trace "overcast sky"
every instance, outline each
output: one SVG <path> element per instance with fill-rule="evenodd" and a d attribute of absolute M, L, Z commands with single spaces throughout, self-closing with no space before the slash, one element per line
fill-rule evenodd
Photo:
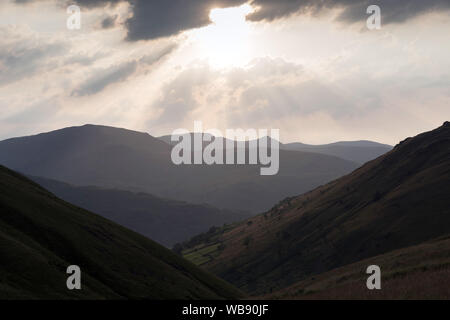
<path fill-rule="evenodd" d="M 314 144 L 345 140 L 367 139 L 394 145 L 407 137 L 437 127 L 450 118 L 450 0 L 383 0 L 379 1 L 351 0 L 192 0 L 188 1 L 96 0 L 61 1 L 51 0 L 0 0 L 0 139 L 37 133 L 87 123 L 108 125 L 148 132 L 155 136 L 167 134 L 178 128 L 193 129 L 194 120 L 202 120 L 205 128 L 279 128 L 282 142 L 300 141 Z M 382 24 L 380 30 L 370 30 L 366 27 L 367 7 L 376 3 L 381 9 Z M 74 3 L 81 7 L 81 30 L 67 30 L 67 6 Z"/>

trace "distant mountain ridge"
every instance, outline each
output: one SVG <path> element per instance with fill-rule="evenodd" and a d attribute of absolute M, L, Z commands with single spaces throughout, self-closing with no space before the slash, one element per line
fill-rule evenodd
<path fill-rule="evenodd" d="M 72 127 L 32 136 L 9 139 L 0 142 L 0 163 L 27 175 L 43 177 L 79 186 L 93 185 L 101 187 L 149 193 L 161 197 L 196 203 L 206 203 L 221 209 L 239 211 L 262 212 L 284 197 L 304 192 L 345 174 L 358 167 L 356 163 L 331 156 L 314 153 L 280 150 L 280 172 L 274 176 L 260 176 L 260 165 L 174 165 L 171 160 L 172 146 L 145 133 L 103 126 L 86 125 L 81 127 Z"/>
<path fill-rule="evenodd" d="M 290 143 L 282 145 L 281 148 L 288 150 L 292 150 L 309 152 L 313 152 L 335 156 L 362 164 L 366 162 L 374 159 L 388 152 L 393 148 L 391 146 L 371 141 L 362 140 L 360 141 L 343 141 L 321 145 L 311 145 L 300 143 Z"/>
<path fill-rule="evenodd" d="M 185 244 L 177 246 L 177 251 L 199 263 L 205 268 L 252 294 L 267 294 L 287 287 L 312 275 L 318 274 L 371 257 L 405 247 L 417 245 L 435 238 L 448 235 L 450 230 L 450 123 L 446 121 L 442 127 L 403 141 L 388 153 L 365 164 L 354 172 L 299 196 L 287 198 L 267 212 L 232 226 L 196 236 Z M 190 251 L 195 246 L 196 252 Z"/>
<path fill-rule="evenodd" d="M 299 151 L 316 153 L 334 156 L 361 164 L 374 159 L 383 154 L 391 150 L 392 146 L 371 141 L 365 140 L 361 140 L 357 141 L 340 141 L 332 143 L 319 145 L 314 145 L 297 142 L 284 144 L 279 141 L 279 146 L 281 150 Z M 158 137 L 158 139 L 171 145 L 177 144 L 178 143 L 171 140 L 172 136 L 168 135 Z M 204 133 L 202 133 L 211 139 L 212 135 Z M 194 133 L 191 133 L 191 140 L 194 136 Z M 225 145 L 227 139 L 223 137 Z M 201 133 L 195 133 L 195 135 L 201 135 Z M 246 143 L 248 147 L 248 142 L 246 142 Z"/>
<path fill-rule="evenodd" d="M 247 214 L 222 210 L 206 205 L 199 205 L 167 199 L 163 199 L 146 193 L 135 193 L 128 191 L 108 189 L 93 187 L 77 187 L 58 181 L 37 177 L 29 177 L 34 181 L 62 199 L 85 209 L 96 213 L 104 217 L 143 235 L 165 246 L 170 247 L 179 242 L 184 241 L 199 233 L 204 232 L 214 226 L 221 226 L 226 223 L 244 220 L 251 215 Z"/>

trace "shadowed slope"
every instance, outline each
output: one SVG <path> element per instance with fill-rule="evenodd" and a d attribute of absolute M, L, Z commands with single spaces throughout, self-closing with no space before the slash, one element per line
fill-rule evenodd
<path fill-rule="evenodd" d="M 169 247 L 179 242 L 184 241 L 199 233 L 204 232 L 214 226 L 221 226 L 227 223 L 244 220 L 251 215 L 218 209 L 207 205 L 200 205 L 160 198 L 146 193 L 136 193 L 128 191 L 90 187 L 79 187 L 48 179 L 37 177 L 29 177 L 33 180 L 57 196 L 66 201 L 96 213 L 123 226 L 139 233 L 157 242 Z"/>
<path fill-rule="evenodd" d="M 287 288 L 264 297 L 266 299 L 446 299 L 450 299 L 450 237 L 447 236 L 414 246 L 396 250 L 332 270 L 301 281 Z M 368 276 L 366 270 L 369 265 L 376 265 L 380 267 L 381 273 L 381 290 L 368 290 L 366 284 Z"/>
<path fill-rule="evenodd" d="M 200 270 L 190 263 L 178 257 L 167 249 L 146 238 L 105 219 L 61 200 L 31 181 L 16 173 L 0 165 L 0 299 L 50 299 L 73 298 L 91 299 L 114 298 L 159 299 L 210 299 L 235 298 L 240 296 L 239 291 L 223 281 Z M 79 265 L 82 272 L 82 290 L 69 291 L 66 287 L 66 268 L 70 265 Z"/>

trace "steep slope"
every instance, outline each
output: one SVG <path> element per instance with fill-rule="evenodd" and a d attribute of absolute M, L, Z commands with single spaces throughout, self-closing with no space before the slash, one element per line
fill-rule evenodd
<path fill-rule="evenodd" d="M 240 296 L 239 291 L 223 281 L 199 269 L 190 263 L 178 257 L 167 249 L 146 238 L 105 219 L 61 200 L 31 181 L 16 173 L 0 165 L 0 299 L 59 299 L 72 298 L 93 299 L 114 298 L 149 299 L 210 299 L 235 298 Z M 66 268 L 70 265 L 78 265 L 81 269 L 82 290 L 69 291 L 66 287 Z"/>
<path fill-rule="evenodd" d="M 300 143 L 292 143 L 284 144 L 280 147 L 286 150 L 291 150 L 309 152 L 331 155 L 344 159 L 356 162 L 362 164 L 384 154 L 392 149 L 391 146 L 370 141 L 346 141 L 320 145 L 311 145 Z"/>
<path fill-rule="evenodd" d="M 68 128 L 34 136 L 10 139 L 0 142 L 0 163 L 24 174 L 48 178 L 80 186 L 90 185 L 118 189 L 150 193 L 160 197 L 196 203 L 206 203 L 218 208 L 257 213 L 268 209 L 274 203 L 288 196 L 301 193 L 345 174 L 356 168 L 358 164 L 342 159 L 325 155 L 281 150 L 280 155 L 280 172 L 273 176 L 260 176 L 260 165 L 174 165 L 171 160 L 171 146 L 147 134 L 122 129 L 99 126 L 87 125 L 85 126 Z"/>
<path fill-rule="evenodd" d="M 90 187 L 78 187 L 53 180 L 37 177 L 29 177 L 34 181 L 60 198 L 75 205 L 93 212 L 141 234 L 161 244 L 170 247 L 179 242 L 184 241 L 201 232 L 205 232 L 212 227 L 243 220 L 249 217 L 249 214 L 239 213 L 222 210 L 206 205 L 199 205 L 161 198 L 145 193 L 136 193 L 128 191 Z"/>
<path fill-rule="evenodd" d="M 287 288 L 263 297 L 265 299 L 441 299 L 450 300 L 450 235 L 418 245 L 396 250 L 332 270 L 301 281 Z M 365 270 L 371 265 L 376 265 L 380 267 L 381 273 L 381 290 L 367 290 L 366 283 L 368 275 Z"/>
<path fill-rule="evenodd" d="M 208 260 L 197 256 L 195 261 L 202 261 L 204 267 L 250 293 L 265 293 L 286 287 L 313 274 L 317 274 L 376 255 L 400 248 L 417 244 L 450 233 L 450 123 L 446 122 L 441 128 L 405 140 L 388 153 L 366 164 L 348 175 L 300 196 L 286 199 L 269 211 L 234 226 L 194 238 L 182 247 L 177 246 L 178 251 L 188 254 L 193 247 L 201 253 L 204 248 L 217 248 L 207 252 Z"/>

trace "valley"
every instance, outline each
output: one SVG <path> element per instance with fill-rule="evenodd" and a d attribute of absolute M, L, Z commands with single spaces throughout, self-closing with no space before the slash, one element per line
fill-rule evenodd
<path fill-rule="evenodd" d="M 252 193 L 267 182 L 267 192 L 271 194 L 287 181 L 296 181 L 300 176 L 314 175 L 317 180 L 321 165 L 328 170 L 342 166 L 350 171 L 356 164 L 333 156 L 301 151 L 281 151 L 281 172 L 290 174 L 271 177 L 260 177 L 253 168 L 198 167 L 193 171 L 164 164 L 164 157 L 170 154 L 171 146 L 148 135 L 115 128 L 91 126 L 71 128 L 36 136 L 0 141 L 0 158 L 4 162 L 12 161 L 24 172 L 55 176 L 77 182 L 82 185 L 31 175 L 32 181 L 18 173 L 2 167 L 2 186 L 0 202 L 2 212 L 3 256 L 12 263 L 3 266 L 4 281 L 0 293 L 18 298 L 29 297 L 112 298 L 165 297 L 213 299 L 250 297 L 260 299 L 394 299 L 404 297 L 413 299 L 444 298 L 449 296 L 447 283 L 450 265 L 449 240 L 450 123 L 446 122 L 440 128 L 404 140 L 387 153 L 340 177 L 279 201 L 269 209 L 256 214 L 242 210 L 218 209 L 209 204 L 198 204 L 168 199 L 141 191 L 137 184 L 131 185 L 122 182 L 140 175 L 135 170 L 147 160 L 152 159 L 151 171 L 157 179 L 145 186 L 172 187 L 181 179 L 188 179 L 181 189 L 190 190 L 195 183 L 204 188 L 210 181 L 238 181 L 231 183 L 233 193 L 215 188 L 214 195 L 234 204 L 229 207 L 250 208 L 239 204 L 260 200 L 266 193 Z M 57 283 L 51 282 L 52 291 L 38 293 L 37 275 L 42 272 L 60 280 L 64 266 L 76 262 L 84 267 L 89 283 L 81 297 L 57 287 Z M 371 264 L 380 266 L 383 273 L 383 291 L 369 291 L 365 287 L 365 268 Z M 84 145 L 86 130 L 94 137 L 96 151 L 102 150 L 115 158 L 115 163 L 103 153 L 95 157 L 94 146 Z M 204 171 L 216 175 L 214 180 L 207 174 L 192 182 L 188 176 Z M 354 142 L 359 147 L 374 147 L 370 142 Z M 75 159 L 65 164 L 63 160 L 74 151 Z M 161 174 L 177 177 L 172 181 L 165 181 Z M 163 279 L 173 284 L 167 287 L 156 279 Z M 173 248 L 173 253 L 151 240 Z M 199 281 L 191 292 L 189 281 Z M 39 262 L 41 257 L 50 262 L 48 266 Z M 127 171 L 121 169 L 125 163 L 132 164 Z M 66 165 L 72 165 L 77 175 L 68 170 Z M 32 161 L 26 155 L 37 152 Z M 241 175 L 249 170 L 256 176 Z M 87 163 L 93 165 L 94 171 L 88 171 Z M 51 147 L 56 150 L 52 153 L 44 152 Z M 154 148 L 146 149 L 150 141 Z M 29 280 L 37 286 L 27 286 Z M 184 279 L 191 272 L 196 275 Z M 55 153 L 66 154 L 56 158 Z M 243 183 L 243 190 L 236 186 Z"/>
<path fill-rule="evenodd" d="M 204 268 L 225 279 L 251 295 L 263 295 L 282 290 L 300 281 L 367 258 L 423 243 L 450 234 L 450 206 L 448 196 L 450 192 L 450 123 L 446 123 L 438 129 L 404 140 L 390 152 L 364 165 L 350 174 L 296 197 L 287 198 L 266 212 L 229 227 L 221 228 L 199 235 L 176 247 L 178 252 Z"/>
<path fill-rule="evenodd" d="M 0 262 L 0 299 L 81 299 L 86 300 L 125 299 L 236 299 L 245 295 L 224 281 L 200 269 L 153 241 L 99 216 L 61 200 L 35 183 L 21 175 L 0 165 Z M 66 267 L 78 264 L 83 272 L 82 281 L 82 290 L 66 290 Z"/>

